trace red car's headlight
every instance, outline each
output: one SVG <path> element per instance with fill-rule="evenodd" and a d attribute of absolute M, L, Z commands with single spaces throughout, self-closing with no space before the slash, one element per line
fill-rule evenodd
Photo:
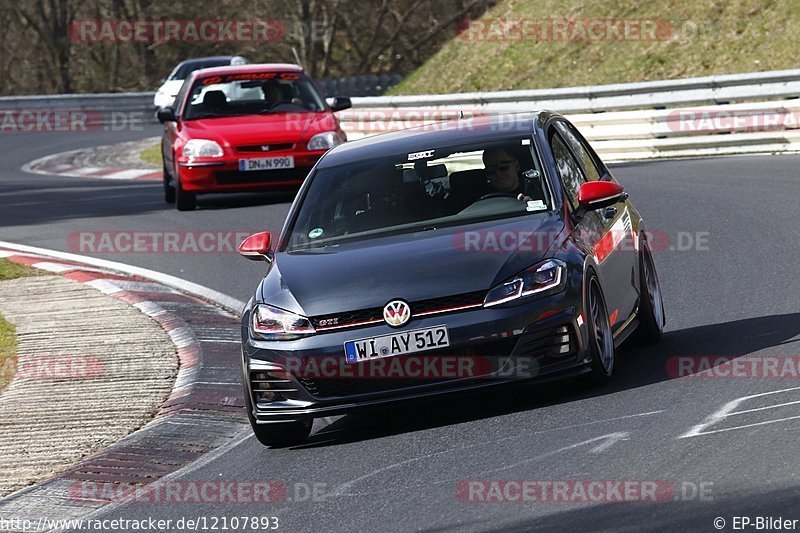
<path fill-rule="evenodd" d="M 191 159 L 205 157 L 222 157 L 224 152 L 221 146 L 216 142 L 212 140 L 202 139 L 191 139 L 184 145 L 182 153 L 184 158 Z"/>

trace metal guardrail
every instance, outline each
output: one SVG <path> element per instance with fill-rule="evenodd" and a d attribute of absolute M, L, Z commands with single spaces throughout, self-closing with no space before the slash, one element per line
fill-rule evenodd
<path fill-rule="evenodd" d="M 539 109 L 553 109 L 562 113 L 599 112 L 640 108 L 662 108 L 680 105 L 727 103 L 758 98 L 764 99 L 794 97 L 800 96 L 800 69 L 715 76 L 635 83 L 550 89 L 434 95 L 412 95 L 359 98 L 353 108 L 389 107 L 393 108 L 410 107 L 422 107 L 485 106 L 497 112 L 510 112 L 521 111 L 520 106 Z"/>
<path fill-rule="evenodd" d="M 366 97 L 353 97 L 353 109 L 337 113 L 350 139 L 437 121 L 449 117 L 500 114 L 552 109 L 566 115 L 574 121 L 603 156 L 612 159 L 632 159 L 670 155 L 700 155 L 737 152 L 779 152 L 800 150 L 800 120 L 787 120 L 800 116 L 800 73 L 800 69 L 599 86 L 475 93 Z M 126 114 L 127 123 L 155 122 L 152 92 L 0 97 L 0 113 L 40 110 L 57 110 L 84 111 L 89 115 L 88 123 L 101 123 L 114 120 L 114 114 Z"/>

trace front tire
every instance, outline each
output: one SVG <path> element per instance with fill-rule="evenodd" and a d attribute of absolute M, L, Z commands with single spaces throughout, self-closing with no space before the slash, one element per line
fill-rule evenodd
<path fill-rule="evenodd" d="M 640 256 L 640 291 L 639 324 L 637 331 L 638 340 L 646 344 L 652 344 L 661 339 L 665 323 L 665 316 L 660 286 L 653 259 L 647 242 L 643 241 Z"/>
<path fill-rule="evenodd" d="M 175 188 L 172 184 L 172 179 L 165 165 L 164 164 L 163 171 L 163 178 L 164 198 L 166 203 L 170 204 L 174 204 L 176 201 L 176 192 Z"/>
<path fill-rule="evenodd" d="M 196 209 L 196 194 L 183 190 L 180 180 L 175 180 L 176 208 L 179 211 L 190 211 Z"/>
<path fill-rule="evenodd" d="M 613 334 L 607 309 L 602 290 L 597 276 L 593 272 L 589 275 L 586 285 L 586 305 L 585 312 L 587 316 L 588 338 L 588 349 L 591 360 L 591 371 L 592 381 L 599 384 L 609 381 L 612 377 L 616 361 L 616 355 Z"/>
<path fill-rule="evenodd" d="M 258 424 L 254 415 L 252 403 L 249 397 L 249 393 L 245 385 L 245 408 L 254 434 L 257 440 L 263 445 L 269 447 L 284 447 L 301 444 L 306 441 L 311 431 L 314 419 L 298 420 L 265 424 Z"/>

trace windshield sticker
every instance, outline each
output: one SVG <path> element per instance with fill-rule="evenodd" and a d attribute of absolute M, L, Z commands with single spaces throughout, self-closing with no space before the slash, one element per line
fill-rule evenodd
<path fill-rule="evenodd" d="M 321 228 L 314 228 L 316 229 L 312 229 L 307 236 L 311 239 L 315 239 L 319 237 L 323 234 L 324 230 Z"/>
<path fill-rule="evenodd" d="M 543 201 L 539 200 L 531 200 L 527 202 L 527 206 L 526 211 L 538 211 L 547 209 L 546 205 Z"/>
<path fill-rule="evenodd" d="M 408 153 L 408 161 L 412 161 L 422 159 L 428 158 L 432 156 L 435 150 L 429 150 L 427 151 L 412 153 Z"/>

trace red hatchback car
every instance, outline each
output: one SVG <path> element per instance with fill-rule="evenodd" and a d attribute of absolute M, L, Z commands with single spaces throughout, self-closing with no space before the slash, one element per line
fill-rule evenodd
<path fill-rule="evenodd" d="M 175 108 L 169 107 L 160 110 L 157 115 L 164 128 L 162 143 L 165 200 L 182 211 L 195 209 L 197 195 L 210 192 L 234 192 L 270 189 L 290 189 L 298 187 L 316 162 L 327 150 L 347 140 L 333 112 L 350 108 L 350 98 L 337 97 L 328 105 L 313 82 L 305 74 L 300 66 L 288 64 L 263 64 L 210 68 L 194 72 L 184 83 L 175 100 Z"/>

